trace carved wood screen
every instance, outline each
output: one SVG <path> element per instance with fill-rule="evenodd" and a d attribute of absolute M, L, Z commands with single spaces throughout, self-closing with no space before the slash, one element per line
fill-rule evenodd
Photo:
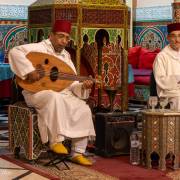
<path fill-rule="evenodd" d="M 92 43 L 94 44 L 90 45 L 87 43 L 85 43 L 82 49 L 82 55 L 86 61 L 87 64 L 89 64 L 92 70 L 92 74 L 91 75 L 97 79 L 98 79 L 100 75 L 102 82 L 101 87 L 95 86 L 95 89 L 93 95 L 97 102 L 98 102 L 98 106 L 100 106 L 104 108 L 109 108 L 110 104 L 108 96 L 106 92 L 106 88 L 118 89 L 114 100 L 114 109 L 118 109 L 121 110 L 121 106 L 122 84 L 122 55 L 123 55 L 122 51 L 122 47 L 118 43 L 116 44 L 112 43 L 104 46 L 98 50 L 97 43 Z"/>

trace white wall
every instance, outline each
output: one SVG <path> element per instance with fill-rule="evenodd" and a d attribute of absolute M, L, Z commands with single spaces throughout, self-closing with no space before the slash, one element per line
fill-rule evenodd
<path fill-rule="evenodd" d="M 133 1 L 134 7 L 138 8 L 145 7 L 162 6 L 167 6 L 172 5 L 170 4 L 174 2 L 174 0 L 133 0 L 134 2 Z"/>
<path fill-rule="evenodd" d="M 29 5 L 36 1 L 37 0 L 0 0 L 0 5 Z"/>

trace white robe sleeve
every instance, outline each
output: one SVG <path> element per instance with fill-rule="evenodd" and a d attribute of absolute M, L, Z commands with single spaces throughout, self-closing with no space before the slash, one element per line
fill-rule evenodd
<path fill-rule="evenodd" d="M 168 57 L 164 57 L 162 54 L 158 54 L 156 57 L 156 58 L 153 65 L 153 69 L 154 75 L 156 82 L 156 83 L 160 89 L 164 90 L 165 91 L 177 90 L 180 89 L 179 85 L 178 85 L 176 77 L 168 73 L 166 72 L 168 72 L 167 68 L 168 64 L 167 61 L 170 60 L 166 58 Z"/>
<path fill-rule="evenodd" d="M 91 89 L 86 89 L 82 88 L 82 84 L 84 83 L 80 83 L 76 81 L 77 82 L 74 82 L 71 86 L 71 91 L 77 96 L 82 99 L 87 99 L 88 98 L 91 91 Z"/>
<path fill-rule="evenodd" d="M 31 51 L 33 51 L 33 44 L 25 44 L 27 45 L 18 46 L 11 49 L 8 55 L 10 66 L 13 72 L 19 77 L 23 79 L 25 79 L 26 75 L 31 72 L 35 70 L 35 69 L 32 64 L 26 57 L 27 53 Z M 37 46 L 35 46 L 36 48 L 37 50 Z"/>

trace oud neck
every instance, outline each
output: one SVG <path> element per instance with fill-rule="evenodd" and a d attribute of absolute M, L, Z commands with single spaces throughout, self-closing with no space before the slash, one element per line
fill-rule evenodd
<path fill-rule="evenodd" d="M 95 84 L 96 82 L 97 81 L 93 78 L 84 76 L 74 75 L 69 75 L 71 74 L 65 75 L 67 74 L 63 75 L 65 74 L 60 74 L 59 77 L 59 79 L 70 80 L 74 81 L 78 81 L 83 82 L 85 80 L 92 80 Z"/>

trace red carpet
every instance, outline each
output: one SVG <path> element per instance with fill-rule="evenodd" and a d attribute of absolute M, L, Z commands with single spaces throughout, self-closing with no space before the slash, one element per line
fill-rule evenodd
<path fill-rule="evenodd" d="M 112 179 L 114 179 L 109 177 L 108 176 L 114 177 L 120 180 L 173 180 L 166 176 L 167 172 L 154 169 L 148 169 L 142 166 L 134 166 L 129 163 L 129 156 L 125 156 L 106 158 L 96 156 L 91 159 L 95 161 L 92 167 L 88 167 L 80 166 L 72 163 L 68 164 L 70 165 L 70 170 L 64 170 L 64 165 L 60 163 L 60 171 L 55 168 L 57 172 L 58 171 L 60 179 L 64 180 L 70 178 L 73 180 L 74 178 L 71 177 L 78 177 L 78 178 L 82 177 L 88 179 L 86 178 L 90 177 L 93 179 L 103 180 Z M 35 166 L 27 164 L 20 160 L 16 160 L 13 158 L 6 156 L 0 156 L 3 158 L 14 163 L 41 175 L 45 177 L 52 177 L 49 179 L 56 179 L 57 176 L 50 175 L 48 172 L 52 171 L 51 169 L 47 170 L 48 167 L 43 167 L 46 169 L 40 168 L 39 167 L 41 166 Z M 96 172 L 88 172 L 88 170 L 95 170 Z M 97 171 L 103 174 L 96 174 Z M 168 171 L 175 172 L 176 171 L 169 170 Z M 54 175 L 57 174 L 53 173 Z M 107 177 L 105 176 L 106 173 Z"/>
<path fill-rule="evenodd" d="M 102 157 L 95 157 L 95 162 L 93 166 L 90 168 L 92 168 L 100 172 L 103 172 L 110 175 L 118 178 L 121 180 L 172 180 L 166 176 L 166 172 L 154 169 L 148 169 L 142 166 L 134 166 L 129 163 L 129 156 L 121 156 L 119 157 L 104 158 Z"/>

